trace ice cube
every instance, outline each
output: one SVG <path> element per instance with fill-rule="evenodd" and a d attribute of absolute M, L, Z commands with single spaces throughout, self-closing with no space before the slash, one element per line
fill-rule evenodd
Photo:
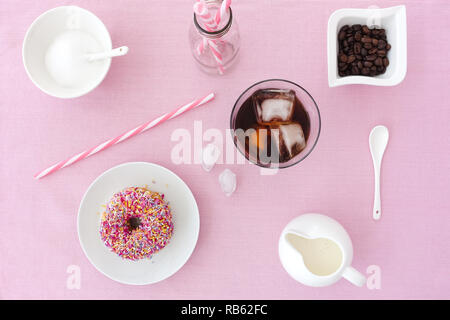
<path fill-rule="evenodd" d="M 306 146 L 306 141 L 304 135 L 303 130 L 300 124 L 296 122 L 293 122 L 289 124 L 272 125 L 271 129 L 271 133 L 272 141 L 277 146 L 279 157 L 280 162 L 284 162 L 290 160 L 302 151 Z"/>
<path fill-rule="evenodd" d="M 300 124 L 294 122 L 290 124 L 280 125 L 279 129 L 280 129 L 281 136 L 284 144 L 287 148 L 291 157 L 295 156 L 303 150 L 306 146 L 306 142 L 303 130 Z"/>
<path fill-rule="evenodd" d="M 203 149 L 202 154 L 202 166 L 205 171 L 209 172 L 214 166 L 218 160 L 220 156 L 221 153 L 219 148 L 214 144 L 209 144 Z"/>
<path fill-rule="evenodd" d="M 293 90 L 273 89 L 264 89 L 256 91 L 253 95 L 253 103 L 255 108 L 255 112 L 257 116 L 257 121 L 260 123 L 264 123 L 276 121 L 288 121 L 292 119 L 294 111 L 295 92 Z"/>
<path fill-rule="evenodd" d="M 231 170 L 227 169 L 225 169 L 219 176 L 219 181 L 221 188 L 227 197 L 228 196 L 229 196 L 235 191 L 237 182 L 236 181 L 236 176 Z"/>

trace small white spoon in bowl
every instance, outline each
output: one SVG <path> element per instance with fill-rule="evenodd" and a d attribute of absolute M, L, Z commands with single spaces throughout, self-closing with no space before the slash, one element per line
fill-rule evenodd
<path fill-rule="evenodd" d="M 389 138 L 389 130 L 384 126 L 380 125 L 373 128 L 370 134 L 369 139 L 369 143 L 370 149 L 372 156 L 374 169 L 375 183 L 374 205 L 373 212 L 373 217 L 375 220 L 379 220 L 381 216 L 381 211 L 380 188 L 380 178 L 381 164 L 384 152 L 386 148 Z"/>
<path fill-rule="evenodd" d="M 127 46 L 123 46 L 111 50 L 109 51 L 97 53 L 90 54 L 86 54 L 85 57 L 87 61 L 91 62 L 108 58 L 116 57 L 118 56 L 122 56 L 128 53 L 129 48 Z"/>

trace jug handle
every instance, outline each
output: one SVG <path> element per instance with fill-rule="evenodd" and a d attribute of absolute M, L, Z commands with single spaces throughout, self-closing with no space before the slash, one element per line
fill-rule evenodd
<path fill-rule="evenodd" d="M 366 282 L 366 277 L 361 273 L 352 267 L 350 266 L 344 270 L 343 275 L 344 278 L 349 281 L 353 284 L 357 286 L 362 287 Z"/>

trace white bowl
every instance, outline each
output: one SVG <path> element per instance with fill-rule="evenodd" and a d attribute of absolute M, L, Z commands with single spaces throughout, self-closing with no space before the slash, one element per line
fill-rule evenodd
<path fill-rule="evenodd" d="M 334 12 L 330 17 L 328 23 L 327 43 L 328 61 L 328 78 L 329 86 L 332 87 L 350 84 L 362 84 L 384 86 L 393 86 L 402 82 L 406 74 L 407 66 L 407 38 L 406 9 L 404 5 L 380 9 L 379 8 L 361 9 L 341 9 Z M 387 40 L 392 46 L 387 55 L 390 63 L 385 73 L 374 77 L 364 76 L 352 76 L 340 77 L 338 73 L 337 59 L 338 53 L 338 32 L 343 25 L 359 24 L 384 28 L 386 30 Z"/>
<path fill-rule="evenodd" d="M 114 167 L 101 174 L 89 187 L 81 202 L 78 214 L 78 233 L 81 246 L 88 259 L 101 273 L 114 280 L 126 284 L 141 285 L 155 283 L 169 277 L 179 270 L 188 260 L 196 245 L 199 232 L 199 214 L 197 204 L 193 195 L 188 186 L 175 174 L 169 170 L 158 165 L 144 162 L 131 162 Z M 100 224 L 101 214 L 104 210 L 104 206 L 115 193 L 127 187 L 136 186 L 143 187 L 147 185 L 150 190 L 164 194 L 172 210 L 174 226 L 173 234 L 168 245 L 162 249 L 151 258 L 136 261 L 126 260 L 120 257 L 105 246 L 100 237 Z"/>
<path fill-rule="evenodd" d="M 112 49 L 112 42 L 108 31 L 105 26 L 99 18 L 89 11 L 75 6 L 62 6 L 51 9 L 42 14 L 32 23 L 27 32 L 24 40 L 22 53 L 24 66 L 29 77 L 36 86 L 46 93 L 52 96 L 62 98 L 72 98 L 81 96 L 91 91 L 100 84 L 108 72 L 111 62 L 110 58 L 98 61 L 94 64 L 88 67 L 93 68 L 89 74 L 79 79 L 74 79 L 74 83 L 70 85 L 56 81 L 47 68 L 46 57 L 49 49 L 56 39 L 69 32 L 78 32 L 89 37 L 95 44 L 97 50 L 102 51 L 108 51 Z M 61 66 L 65 67 L 64 63 L 68 60 L 67 55 L 58 59 L 54 59 L 57 66 Z M 63 74 L 66 77 L 70 77 Z"/>

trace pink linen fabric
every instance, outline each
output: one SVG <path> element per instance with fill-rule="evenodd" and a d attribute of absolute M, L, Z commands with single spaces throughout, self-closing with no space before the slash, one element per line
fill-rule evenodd
<path fill-rule="evenodd" d="M 381 299 L 450 298 L 450 196 L 450 137 L 449 133 L 450 69 L 447 53 L 450 49 L 450 2 L 446 0 L 414 1 L 346 1 L 250 0 L 233 2 L 234 15 L 239 24 L 242 41 L 240 56 L 236 66 L 222 77 L 212 77 L 201 72 L 190 55 L 187 32 L 192 18 L 192 1 L 181 0 L 167 1 L 122 0 L 108 1 L 2 0 L 0 4 L 0 215 L 0 299 Z M 190 259 L 180 271 L 165 281 L 152 285 L 135 287 L 119 284 L 103 276 L 88 262 L 78 242 L 76 219 L 80 201 L 89 184 L 105 170 L 127 161 L 145 161 L 157 163 L 171 169 L 187 182 L 198 202 L 201 222 L 198 244 Z M 306 88 L 318 103 L 322 118 L 322 132 L 317 146 L 310 156 L 299 165 L 272 176 L 260 175 L 257 167 L 250 165 L 218 165 L 207 175 L 198 164 L 173 164 L 170 152 L 175 144 L 170 138 L 174 129 L 183 128 L 193 132 L 194 120 L 202 121 L 203 131 L 210 128 L 227 129 L 233 104 L 241 92 L 256 81 L 274 77 L 292 80 Z M 39 91 L 26 76 L 21 57 L 22 42 L 27 28 L 36 17 L 51 7 L 74 4 L 92 11 L 102 20 L 110 31 L 114 46 L 128 45 L 130 49 L 128 56 L 115 59 L 104 82 L 90 94 L 73 100 L 56 99 Z M 383 7 L 406 3 L 408 26 L 408 71 L 405 80 L 396 87 L 350 86 L 329 89 L 327 82 L 326 34 L 328 17 L 336 9 L 349 7 L 364 8 L 371 4 Z M 323 213 L 337 219 L 349 232 L 354 244 L 354 267 L 364 273 L 369 266 L 376 265 L 381 269 L 381 289 L 358 288 L 343 280 L 327 288 L 308 288 L 292 280 L 279 263 L 277 244 L 281 229 L 294 217 L 307 212 Z M 110 149 L 38 181 L 33 180 L 33 174 L 52 164 L 210 92 L 218 94 L 215 101 Z M 369 131 L 377 124 L 385 124 L 391 132 L 382 170 L 382 220 L 372 220 L 373 172 L 368 143 Z M 224 168 L 231 168 L 238 176 L 238 188 L 230 199 L 221 193 L 217 178 Z M 68 289 L 69 267 L 74 265 L 81 269 L 80 289 Z"/>

